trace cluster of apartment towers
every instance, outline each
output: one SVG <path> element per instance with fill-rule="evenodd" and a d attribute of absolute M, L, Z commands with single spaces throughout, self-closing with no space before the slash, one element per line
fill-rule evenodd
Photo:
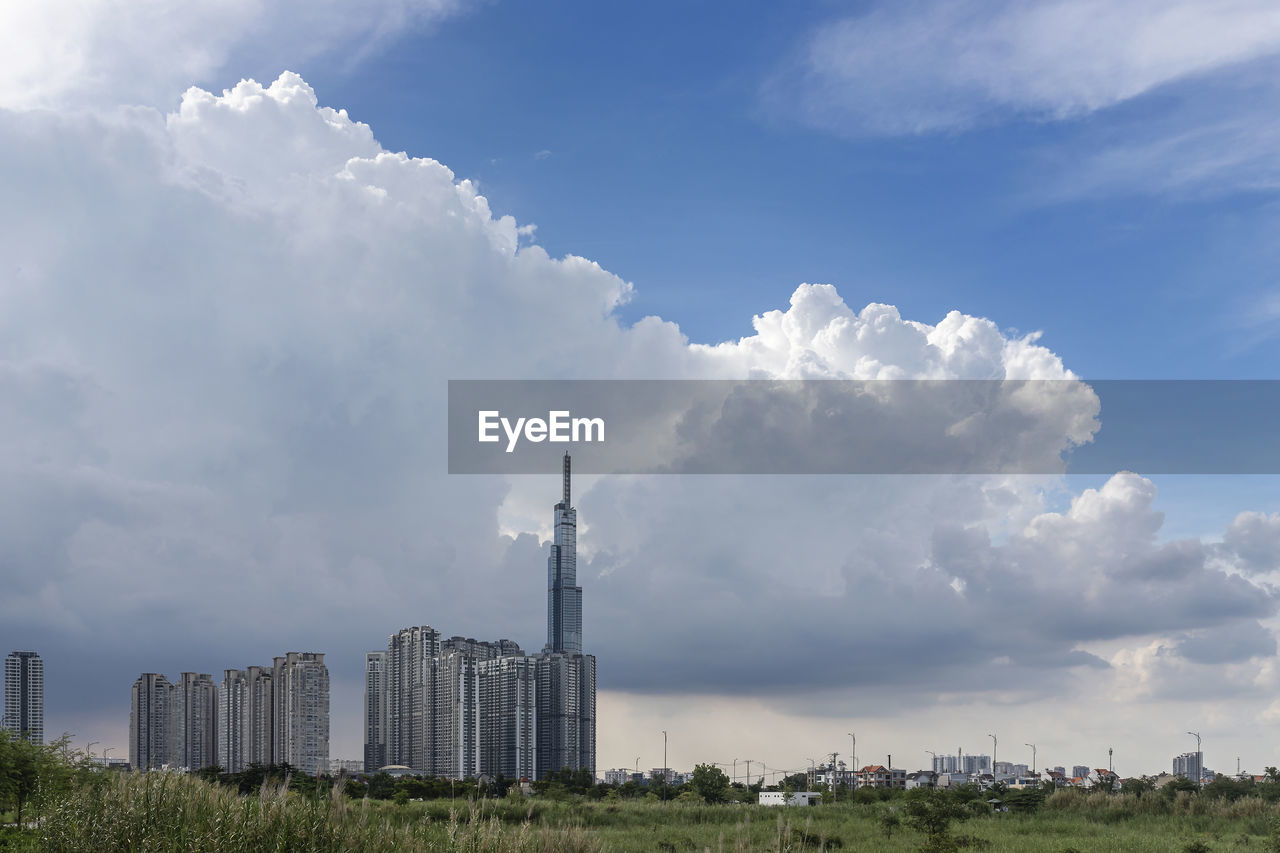
<path fill-rule="evenodd" d="M 570 456 L 563 458 L 563 497 L 554 507 L 554 529 L 548 562 L 547 643 L 541 653 L 526 655 L 513 640 L 483 642 L 461 637 L 445 638 L 430 626 L 408 627 L 390 636 L 387 650 L 366 653 L 365 764 L 366 771 L 383 768 L 454 778 L 504 775 L 507 779 L 537 779 L 564 768 L 594 772 L 596 747 L 596 658 L 582 652 L 582 588 L 576 584 L 576 512 L 571 503 Z"/>
<path fill-rule="evenodd" d="M 329 729 L 329 675 L 322 653 L 291 652 L 273 659 L 273 665 L 226 670 L 219 686 L 208 673 L 183 672 L 174 684 L 160 673 L 142 673 L 132 687 L 129 745 L 131 766 L 138 769 L 180 768 L 194 771 L 217 764 L 228 772 L 238 772 L 253 764 L 288 764 L 312 775 L 328 771 Z"/>
<path fill-rule="evenodd" d="M 596 659 L 582 653 L 582 590 L 576 583 L 576 511 L 571 504 L 569 454 L 563 458 L 563 499 L 555 505 L 553 538 L 548 562 L 547 645 L 540 654 L 526 655 L 514 641 L 479 642 L 461 637 L 445 638 L 428 626 L 406 628 L 390 636 L 387 650 L 366 654 L 364 770 L 372 773 L 384 767 L 452 778 L 486 775 L 536 779 L 561 768 L 595 770 Z M 220 686 L 206 673 L 184 672 L 175 684 L 159 673 L 145 673 L 133 684 L 130 727 L 130 764 L 139 769 L 170 767 L 195 770 L 216 764 L 233 773 L 255 764 L 287 764 L 312 775 L 329 771 L 329 674 L 321 653 L 290 652 L 269 665 L 226 670 Z"/>

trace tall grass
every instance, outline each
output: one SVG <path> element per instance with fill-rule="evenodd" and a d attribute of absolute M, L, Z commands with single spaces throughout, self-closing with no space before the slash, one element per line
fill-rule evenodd
<path fill-rule="evenodd" d="M 335 789 L 315 794 L 289 793 L 287 781 L 269 784 L 249 797 L 190 775 L 154 773 L 128 775 L 104 774 L 55 801 L 40 828 L 21 839 L 48 853 L 156 853 L 160 851 L 332 853 L 351 851 L 490 853 L 791 853 L 863 851 L 917 853 L 927 839 L 903 826 L 887 834 L 881 816 L 900 807 L 893 802 L 784 809 L 747 805 L 691 805 L 670 803 L 521 800 L 397 802 L 347 799 Z M 1191 849 L 1269 851 L 1280 809 L 1249 797 L 1228 803 L 1188 794 L 1176 798 L 1093 795 L 1072 791 L 1052 795 L 1038 813 L 978 816 L 953 826 L 966 848 L 994 853 L 1061 853 L 1067 850 L 1105 850 L 1109 853 L 1163 853 Z"/>
<path fill-rule="evenodd" d="M 504 821 L 480 804 L 464 804 L 438 819 L 414 810 L 375 807 L 367 800 L 352 803 L 336 791 L 309 797 L 288 793 L 287 783 L 264 787 L 257 796 L 243 796 L 190 775 L 156 773 L 115 775 L 98 785 L 84 787 L 56 802 L 37 835 L 38 849 L 52 853 L 157 853 L 175 851 L 210 853 L 256 853 L 270 851 L 297 853 L 345 853 L 349 851 L 387 851 L 391 853 L 554 853 L 596 853 L 600 846 L 579 827 L 534 826 L 530 821 Z"/>

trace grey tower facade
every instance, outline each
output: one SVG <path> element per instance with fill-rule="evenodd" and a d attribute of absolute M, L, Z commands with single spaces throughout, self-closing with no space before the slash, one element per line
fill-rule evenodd
<path fill-rule="evenodd" d="M 218 698 L 217 687 L 210 674 L 182 672 L 178 684 L 174 685 L 173 722 L 171 746 L 174 752 L 173 761 L 177 766 L 193 771 L 217 764 L 217 718 Z"/>
<path fill-rule="evenodd" d="M 322 653 L 287 652 L 285 656 L 274 658 L 272 681 L 273 728 L 272 747 L 274 764 L 287 763 L 311 775 L 327 772 L 329 739 L 329 675 Z"/>
<path fill-rule="evenodd" d="M 379 651 L 366 653 L 364 766 L 366 773 L 373 773 L 389 763 L 387 751 L 388 725 L 386 676 L 388 653 Z"/>
<path fill-rule="evenodd" d="M 237 773 L 247 768 L 245 736 L 245 713 L 247 701 L 248 683 L 245 671 L 240 669 L 225 669 L 223 680 L 218 690 L 218 732 L 217 745 L 218 763 L 226 773 Z"/>
<path fill-rule="evenodd" d="M 555 505 L 553 537 L 548 563 L 548 643 L 542 654 L 537 656 L 535 666 L 537 722 L 536 765 L 538 778 L 544 778 L 548 772 L 564 769 L 595 771 L 596 659 L 583 653 L 582 592 L 576 581 L 576 511 L 571 504 L 571 460 L 567 452 L 562 462 L 562 500 Z"/>
<path fill-rule="evenodd" d="M 563 459 L 563 500 L 555 505 L 553 535 L 548 564 L 548 589 L 547 598 L 548 624 L 547 645 L 549 651 L 567 654 L 580 654 L 582 650 L 582 591 L 576 580 L 576 510 L 571 506 L 570 458 L 567 452 Z"/>
<path fill-rule="evenodd" d="M 173 687 L 164 675 L 157 673 L 143 673 L 132 686 L 129 741 L 130 763 L 135 770 L 148 770 L 161 768 L 173 762 L 176 743 L 174 705 L 176 697 Z"/>
<path fill-rule="evenodd" d="M 43 743 L 43 661 L 35 651 L 14 651 L 5 658 L 4 704 L 3 727 L 34 743 Z"/>

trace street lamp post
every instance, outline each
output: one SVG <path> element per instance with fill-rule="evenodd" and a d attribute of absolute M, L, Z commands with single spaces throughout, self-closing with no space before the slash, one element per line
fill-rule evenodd
<path fill-rule="evenodd" d="M 663 779 L 663 801 L 665 802 L 668 784 L 667 749 L 667 742 L 668 738 L 667 731 L 663 730 L 664 741 L 663 764 L 663 769 L 662 773 Z"/>
<path fill-rule="evenodd" d="M 1202 764 L 1203 762 L 1201 744 L 1201 736 L 1199 732 L 1186 732 L 1196 738 L 1197 745 L 1196 756 L 1197 756 L 1196 769 L 1197 778 L 1196 781 L 1198 787 L 1203 787 L 1203 769 Z"/>

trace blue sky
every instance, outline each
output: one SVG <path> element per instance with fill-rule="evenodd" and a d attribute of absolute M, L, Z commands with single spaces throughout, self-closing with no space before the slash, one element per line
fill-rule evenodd
<path fill-rule="evenodd" d="M 1088 0 L 601 4 L 444 0 L 137 3 L 50 0 L 0 10 L 0 399 L 0 648 L 37 648 L 47 660 L 48 729 L 125 750 L 128 686 L 140 671 L 217 672 L 294 650 L 324 650 L 333 676 L 334 756 L 359 756 L 362 656 L 406 624 L 540 645 L 552 477 L 449 477 L 444 473 L 443 396 L 448 378 L 815 377 L 1274 378 L 1280 327 L 1276 278 L 1280 21 L 1270 0 Z M 1275 478 L 1117 475 L 1063 478 L 585 478 L 578 485 L 587 647 L 601 658 L 600 766 L 658 765 L 659 731 L 671 730 L 675 766 L 747 754 L 780 768 L 857 736 L 865 754 L 923 755 L 921 735 L 980 751 L 996 717 L 1001 740 L 1037 742 L 1048 764 L 1103 762 L 1097 744 L 1123 745 L 1122 772 L 1155 772 L 1182 750 L 1190 719 L 1205 732 L 1209 766 L 1278 764 L 1280 497 Z M 1055 450 L 1074 440 L 1058 426 L 1036 433 Z"/>
<path fill-rule="evenodd" d="M 551 252 L 584 254 L 638 286 L 623 318 L 656 314 L 676 321 L 693 340 L 709 342 L 749 335 L 748 317 L 784 301 L 800 281 L 835 284 L 850 305 L 889 301 L 909 316 L 933 320 L 958 307 L 1023 332 L 1043 329 L 1046 343 L 1079 375 L 1100 378 L 1270 378 L 1276 355 L 1276 317 L 1260 324 L 1254 304 L 1273 291 L 1274 191 L 1223 181 L 1184 190 L 1105 184 L 1078 198 L 1064 197 L 1082 162 L 1118 143 L 1144 139 L 1151 124 L 1194 127 L 1203 102 L 1240 97 L 1228 80 L 1182 80 L 1088 115 L 1058 120 L 998 111 L 988 126 L 892 136 L 812 127 L 770 104 L 767 87 L 819 28 L 868 4 L 751 4 L 677 3 L 585 9 L 578 3 L 489 3 L 418 34 L 402 36 L 360 60 L 314 59 L 298 68 L 322 98 L 370 125 L 385 148 L 438 158 L 460 176 L 476 179 L 496 210 L 538 225 L 537 241 Z M 264 62 L 259 77 L 275 75 Z"/>

